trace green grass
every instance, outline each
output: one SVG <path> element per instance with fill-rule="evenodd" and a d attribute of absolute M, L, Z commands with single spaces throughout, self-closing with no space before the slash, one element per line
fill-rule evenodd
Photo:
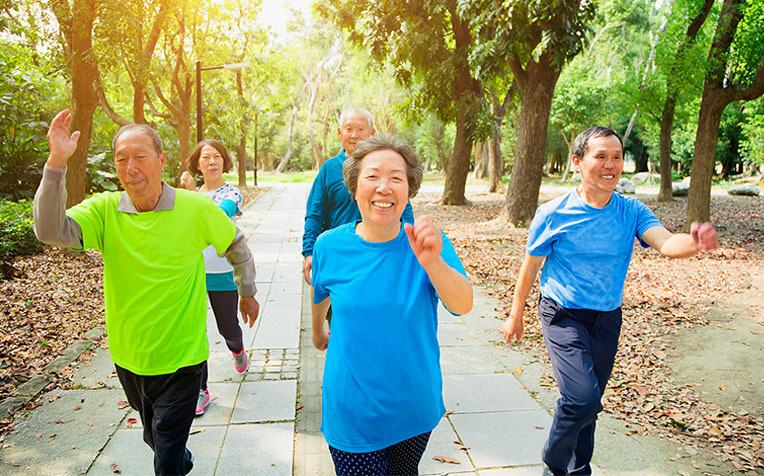
<path fill-rule="evenodd" d="M 306 171 L 292 171 L 279 174 L 271 171 L 258 171 L 258 184 L 263 183 L 294 183 L 305 182 L 309 183 L 313 181 L 318 171 L 311 170 Z M 222 176 L 224 180 L 231 183 L 238 183 L 238 173 L 227 173 Z M 246 180 L 249 185 L 253 182 L 253 171 L 248 171 L 246 175 Z"/>

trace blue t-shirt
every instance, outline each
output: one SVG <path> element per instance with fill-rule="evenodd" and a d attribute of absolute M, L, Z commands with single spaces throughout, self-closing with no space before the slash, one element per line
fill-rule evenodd
<path fill-rule="evenodd" d="M 313 257 L 313 275 L 314 303 L 321 303 L 327 296 L 331 298 L 332 311 L 331 332 L 324 370 L 322 400 L 322 431 L 328 444 L 343 451 L 356 453 L 376 451 L 434 429 L 445 412 L 442 394 L 442 382 L 437 335 L 437 296 L 431 281 L 413 253 L 402 225 L 399 235 L 391 241 L 378 243 L 366 241 L 356 234 L 353 222 L 323 233 L 316 242 Z M 444 234 L 441 256 L 447 264 L 466 276 L 464 269 L 451 243 Z"/>
<path fill-rule="evenodd" d="M 622 304 L 624 283 L 634 247 L 634 238 L 638 239 L 643 247 L 649 246 L 641 240 L 642 234 L 650 228 L 662 225 L 652 211 L 637 199 L 623 196 L 614 192 L 608 204 L 601 209 L 587 205 L 574 189 L 569 193 L 548 202 L 539 207 L 529 229 L 527 252 L 534 257 L 547 256 L 540 279 L 542 295 L 553 300 L 565 308 L 578 309 L 587 309 L 604 312 L 614 310 Z"/>
<path fill-rule="evenodd" d="M 354 222 L 361 219 L 360 212 L 356 203 L 351 196 L 349 190 L 344 183 L 342 165 L 347 158 L 343 149 L 339 154 L 323 163 L 316 178 L 313 183 L 307 200 L 302 255 L 307 256 L 312 254 L 315 241 L 322 232 L 332 229 L 344 224 Z M 405 208 L 402 216 L 403 222 L 414 223 L 413 212 L 409 201 Z"/>

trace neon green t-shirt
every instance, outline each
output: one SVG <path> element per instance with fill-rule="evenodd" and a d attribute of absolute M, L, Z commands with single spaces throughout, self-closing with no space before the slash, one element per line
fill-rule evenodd
<path fill-rule="evenodd" d="M 67 214 L 79 224 L 82 230 L 84 248 L 100 250 L 104 264 L 104 292 L 107 330 L 111 357 L 116 364 L 138 375 L 156 375 L 172 373 L 180 368 L 200 363 L 208 358 L 209 352 L 206 330 L 206 302 L 205 271 L 202 251 L 211 244 L 221 255 L 232 242 L 235 235 L 235 225 L 211 199 L 203 194 L 177 189 L 173 209 L 138 213 L 118 212 L 121 192 L 99 193 L 68 210 Z"/>

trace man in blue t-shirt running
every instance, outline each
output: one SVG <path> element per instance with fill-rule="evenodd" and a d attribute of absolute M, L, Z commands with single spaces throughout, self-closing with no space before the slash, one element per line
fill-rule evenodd
<path fill-rule="evenodd" d="M 590 461 L 593 453 L 595 424 L 598 413 L 602 410 L 601 398 L 613 367 L 621 325 L 621 311 L 624 283 L 636 237 L 643 247 L 651 246 L 665 256 L 679 259 L 717 248 L 717 233 L 710 223 L 692 223 L 691 234 L 673 233 L 666 230 L 648 207 L 636 199 L 624 197 L 614 191 L 624 167 L 622 139 L 611 129 L 597 126 L 586 130 L 575 139 L 571 160 L 581 177 L 581 185 L 569 193 L 540 206 L 530 226 L 525 258 L 516 283 L 510 314 L 501 328 L 506 342 L 519 341 L 523 335 L 523 313 L 528 296 L 540 267 L 544 264 L 540 280 L 541 294 L 539 312 L 545 342 L 561 394 L 543 453 L 544 475 L 591 475 Z"/>

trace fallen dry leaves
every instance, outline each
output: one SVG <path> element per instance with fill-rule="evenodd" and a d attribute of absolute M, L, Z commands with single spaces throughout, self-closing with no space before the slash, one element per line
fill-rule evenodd
<path fill-rule="evenodd" d="M 691 449 L 701 449 L 729 462 L 738 470 L 760 472 L 764 467 L 764 416 L 742 415 L 702 399 L 698 390 L 704 383 L 676 381 L 665 359 L 683 349 L 671 347 L 671 337 L 677 329 L 709 325 L 705 311 L 723 298 L 742 289 L 750 268 L 764 270 L 764 200 L 743 200 L 739 197 L 713 197 L 711 221 L 719 231 L 720 249 L 712 254 L 681 261 L 665 259 L 653 250 L 636 246 L 624 291 L 623 324 L 616 364 L 603 400 L 604 410 L 625 421 L 629 434 L 649 434 L 669 439 Z M 498 329 L 502 321 L 509 313 L 517 272 L 523 259 L 527 229 L 507 226 L 500 218 L 504 202 L 503 194 L 470 194 L 472 205 L 464 207 L 439 205 L 439 194 L 421 194 L 413 202 L 417 215 L 427 215 L 448 234 L 474 283 L 482 286 L 501 303 L 497 316 L 497 347 L 503 347 Z M 519 345 L 520 350 L 539 354 L 548 362 L 537 314 L 538 287 L 534 286 L 528 301 L 525 324 L 525 337 Z M 656 214 L 669 230 L 678 231 L 684 222 L 686 200 L 663 204 L 650 197 L 640 197 Z M 557 385 L 552 375 L 544 375 L 539 384 L 552 388 Z M 540 203 L 546 201 L 563 192 L 541 194 Z"/>

